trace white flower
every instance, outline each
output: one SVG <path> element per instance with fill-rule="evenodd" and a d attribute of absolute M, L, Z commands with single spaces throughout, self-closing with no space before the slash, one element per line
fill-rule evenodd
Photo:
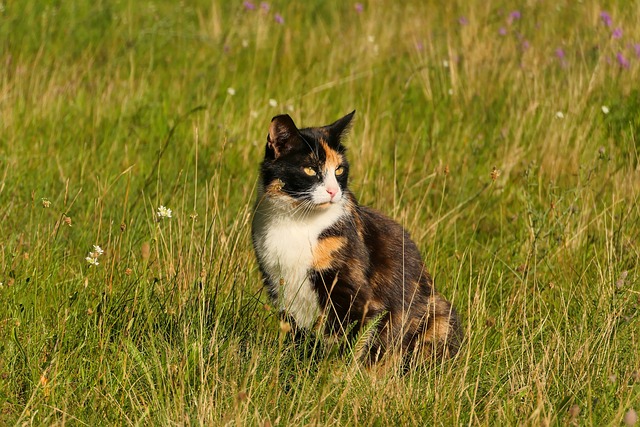
<path fill-rule="evenodd" d="M 227 92 L 230 96 L 234 96 L 236 93 L 235 89 L 233 87 L 229 87 L 227 90 Z"/>
<path fill-rule="evenodd" d="M 165 218 L 171 218 L 172 216 L 172 210 L 166 207 L 161 205 L 158 209 L 157 214 L 158 218 L 162 219 Z"/>
<path fill-rule="evenodd" d="M 249 41 L 245 39 L 243 39 L 241 43 L 241 44 L 243 48 L 247 48 L 249 45 Z"/>
<path fill-rule="evenodd" d="M 277 107 L 278 103 L 275 99 L 269 99 L 269 101 L 268 101 L 270 106 L 273 107 Z"/>
<path fill-rule="evenodd" d="M 90 265 L 88 266 L 98 266 L 99 264 L 98 259 L 95 257 L 89 256 L 85 258 L 86 262 Z"/>
<path fill-rule="evenodd" d="M 104 250 L 99 246 L 97 245 L 93 245 L 93 253 L 97 255 L 96 257 L 104 254 Z"/>
<path fill-rule="evenodd" d="M 453 89 L 451 87 L 448 91 L 448 92 L 449 95 L 453 95 L 454 93 Z"/>
<path fill-rule="evenodd" d="M 558 111 L 557 113 L 556 111 L 555 117 L 558 119 L 563 119 L 564 117 L 564 113 L 562 111 Z"/>
<path fill-rule="evenodd" d="M 449 67 L 449 63 L 448 60 L 443 60 L 443 66 L 444 68 L 448 68 Z"/>
<path fill-rule="evenodd" d="M 604 114 L 608 114 L 610 111 L 608 106 L 603 105 L 601 108 L 601 109 Z"/>

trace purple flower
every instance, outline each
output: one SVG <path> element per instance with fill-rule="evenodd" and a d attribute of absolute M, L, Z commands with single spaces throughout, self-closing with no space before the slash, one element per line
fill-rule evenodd
<path fill-rule="evenodd" d="M 612 36 L 614 39 L 618 39 L 622 38 L 622 36 L 623 32 L 621 28 L 617 28 L 612 32 Z"/>
<path fill-rule="evenodd" d="M 274 17 L 275 22 L 279 24 L 284 24 L 284 18 L 278 13 L 276 13 Z"/>
<path fill-rule="evenodd" d="M 514 21 L 519 20 L 521 17 L 521 12 L 517 10 L 510 12 L 508 19 L 507 20 L 507 21 L 510 26 L 513 22 Z"/>
<path fill-rule="evenodd" d="M 463 26 L 469 25 L 468 24 L 469 22 L 467 18 L 463 16 L 461 16 L 458 20 L 459 24 Z"/>
<path fill-rule="evenodd" d="M 556 56 L 560 59 L 562 60 L 565 59 L 565 53 L 563 49 L 561 48 L 557 48 L 555 52 Z"/>
<path fill-rule="evenodd" d="M 255 4 L 248 0 L 245 0 L 243 3 L 244 8 L 247 10 L 255 10 L 256 7 Z"/>
<path fill-rule="evenodd" d="M 600 12 L 600 17 L 604 25 L 608 27 L 611 27 L 612 23 L 612 19 L 608 12 L 604 11 Z"/>
<path fill-rule="evenodd" d="M 633 48 L 637 57 L 640 58 L 640 44 L 638 43 L 637 43 L 633 45 Z"/>
<path fill-rule="evenodd" d="M 359 3 L 355 3 L 354 7 L 357 13 L 362 13 L 364 9 L 364 8 L 363 4 L 358 2 Z"/>
<path fill-rule="evenodd" d="M 616 58 L 621 68 L 629 68 L 629 63 L 627 59 L 625 58 L 621 52 L 618 52 L 616 56 Z"/>
<path fill-rule="evenodd" d="M 270 10 L 270 6 L 269 3 L 265 2 L 261 2 L 260 5 L 261 10 L 266 13 L 267 12 Z"/>
<path fill-rule="evenodd" d="M 422 51 L 424 49 L 424 45 L 423 45 L 422 41 L 417 41 L 416 44 L 416 48 L 418 51 Z"/>
<path fill-rule="evenodd" d="M 505 36 L 507 34 L 507 30 L 503 27 L 501 27 L 498 32 L 501 36 Z"/>
<path fill-rule="evenodd" d="M 528 50 L 530 46 L 530 45 L 529 41 L 525 40 L 522 43 L 522 49 L 524 50 Z"/>

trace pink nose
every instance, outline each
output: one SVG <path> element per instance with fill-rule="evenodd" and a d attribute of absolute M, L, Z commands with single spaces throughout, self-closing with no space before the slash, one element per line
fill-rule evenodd
<path fill-rule="evenodd" d="M 332 200 L 336 193 L 337 195 L 338 190 L 337 188 L 333 188 L 327 187 L 326 190 L 330 195 Z"/>

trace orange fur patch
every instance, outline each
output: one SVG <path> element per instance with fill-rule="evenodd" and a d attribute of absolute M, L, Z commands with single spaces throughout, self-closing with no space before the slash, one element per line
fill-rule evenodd
<path fill-rule="evenodd" d="M 335 171 L 336 168 L 341 165 L 343 159 L 341 155 L 331 148 L 328 145 L 325 140 L 321 139 L 320 138 L 319 142 L 321 146 L 324 150 L 326 154 L 325 169 L 328 171 Z"/>
<path fill-rule="evenodd" d="M 346 237 L 327 237 L 319 241 L 313 253 L 313 268 L 316 270 L 326 270 L 331 268 L 336 253 L 346 244 Z"/>

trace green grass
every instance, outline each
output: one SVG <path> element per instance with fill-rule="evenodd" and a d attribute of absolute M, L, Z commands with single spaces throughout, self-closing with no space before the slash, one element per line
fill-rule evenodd
<path fill-rule="evenodd" d="M 101 1 L 56 2 L 26 0 L 0 3 L 0 419 L 1 425 L 469 425 L 542 424 L 619 425 L 628 409 L 640 410 L 640 208 L 639 199 L 640 61 L 632 47 L 640 41 L 639 5 L 617 2 L 607 9 L 624 36 L 617 40 L 600 20 L 597 2 L 463 2 L 365 2 L 362 14 L 348 1 L 274 2 L 268 12 L 245 10 L 241 2 Z M 330 123 L 355 108 L 357 121 L 347 142 L 352 168 L 351 187 L 362 202 L 389 214 L 408 228 L 424 255 L 439 290 L 454 302 L 464 322 L 465 342 L 457 358 L 401 376 L 393 367 L 368 371 L 315 340 L 296 347 L 283 331 L 262 287 L 248 234 L 258 171 L 270 117 L 287 111 L 300 126 Z M 106 251 L 92 268 L 84 259 L 95 243 Z M 173 218 L 157 221 L 154 213 L 161 204 L 173 209 Z M 519 6 L 523 16 L 509 23 L 509 13 Z M 621 51 L 630 65 L 622 69 L 615 56 Z M 275 12 L 285 17 L 282 26 L 274 20 Z"/>

